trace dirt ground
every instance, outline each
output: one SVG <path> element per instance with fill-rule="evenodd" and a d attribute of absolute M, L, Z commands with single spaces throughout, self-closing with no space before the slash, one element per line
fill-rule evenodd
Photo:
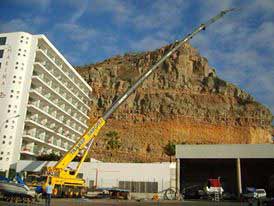
<path fill-rule="evenodd" d="M 53 199 L 52 202 L 51 206 L 119 206 L 123 206 L 127 205 L 132 206 L 170 206 L 168 205 L 175 206 L 209 206 L 213 205 L 218 206 L 245 206 L 249 205 L 247 203 L 231 202 L 220 202 L 198 201 L 136 201 L 114 200 L 105 200 L 78 199 Z M 39 203 L 30 204 L 10 203 L 0 201 L 0 206 L 41 206 L 45 205 L 43 201 Z M 254 205 L 256 205 L 255 202 Z"/>

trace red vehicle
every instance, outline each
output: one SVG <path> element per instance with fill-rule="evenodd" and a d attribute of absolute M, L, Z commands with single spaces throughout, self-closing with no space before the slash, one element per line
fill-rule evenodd
<path fill-rule="evenodd" d="M 219 178 L 217 179 L 208 179 L 208 183 L 206 187 L 205 188 L 205 193 L 206 193 L 208 197 L 212 197 L 213 199 L 217 201 L 221 198 L 224 191 L 222 187 L 220 179 Z"/>

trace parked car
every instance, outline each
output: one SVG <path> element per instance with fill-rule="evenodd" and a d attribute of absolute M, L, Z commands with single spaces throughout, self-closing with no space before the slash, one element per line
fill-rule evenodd
<path fill-rule="evenodd" d="M 263 189 L 247 188 L 246 194 L 245 192 L 243 195 L 242 195 L 244 199 L 257 199 L 266 198 L 266 191 Z"/>
<path fill-rule="evenodd" d="M 186 199 L 199 199 L 204 195 L 204 191 L 203 191 L 204 189 L 202 185 L 194 185 L 183 189 L 183 197 Z"/>
<path fill-rule="evenodd" d="M 266 191 L 263 189 L 256 189 L 255 194 L 256 192 L 256 198 L 266 198 Z"/>

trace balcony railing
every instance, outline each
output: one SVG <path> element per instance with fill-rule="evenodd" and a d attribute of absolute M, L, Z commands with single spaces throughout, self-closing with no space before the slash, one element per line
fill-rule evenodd
<path fill-rule="evenodd" d="M 33 141 L 36 143 L 47 146 L 48 147 L 49 147 L 62 151 L 67 151 L 67 149 L 65 148 L 63 148 L 59 146 L 52 144 L 52 140 L 50 139 L 45 139 L 45 141 L 43 141 L 38 138 L 36 137 L 38 136 L 34 136 L 24 135 L 23 138 L 26 139 Z"/>
<path fill-rule="evenodd" d="M 47 118 L 53 122 L 58 123 L 60 125 L 65 127 L 74 133 L 80 136 L 83 134 L 81 133 L 68 125 L 65 124 L 56 118 L 45 112 L 39 108 L 36 107 L 32 105 L 28 105 L 28 108 L 32 109 L 31 108 L 35 110 L 35 112 L 39 112 L 39 113 Z"/>
<path fill-rule="evenodd" d="M 48 86 L 46 87 L 52 86 L 49 88 L 51 88 L 57 92 L 59 96 L 63 96 L 65 99 L 73 104 L 74 98 L 73 100 L 72 95 L 77 101 L 81 102 L 81 106 L 82 105 L 87 109 L 83 109 L 81 110 L 85 113 L 90 109 L 88 105 L 83 101 L 77 97 L 76 97 L 75 93 L 70 90 L 64 86 L 62 82 L 55 79 L 57 78 L 53 76 L 52 78 L 54 78 L 56 82 L 62 86 L 62 87 L 66 89 L 67 92 L 64 91 L 64 90 L 54 83 L 47 81 L 47 79 L 43 76 L 39 74 L 40 75 L 34 75 L 34 76 L 39 78 L 43 80 L 43 82 Z M 39 66 L 43 67 L 40 64 L 39 65 Z M 69 93 L 69 94 L 67 93 L 68 91 Z M 36 64 L 38 65 L 38 63 Z"/>
<path fill-rule="evenodd" d="M 79 111 L 79 108 L 76 108 L 73 104 L 63 97 L 56 91 L 52 88 L 48 87 L 47 86 L 43 81 L 43 80 L 38 77 L 35 77 L 39 82 L 45 86 L 48 90 L 52 92 L 52 95 L 56 95 L 56 97 L 59 97 L 59 102 L 60 100 L 60 98 L 61 96 L 62 102 L 63 101 L 70 105 L 76 112 L 78 112 L 87 118 L 89 117 L 82 111 Z M 37 92 L 42 94 L 45 88 L 41 89 L 40 90 L 40 86 L 39 88 L 38 86 L 39 90 L 36 90 L 36 88 L 33 90 L 38 91 L 40 92 Z M 83 111 L 83 108 L 82 109 Z"/>
<path fill-rule="evenodd" d="M 80 87 L 82 86 L 80 86 L 73 81 L 68 75 L 68 74 L 63 71 L 61 67 L 60 69 L 60 66 L 56 64 L 56 62 L 51 59 L 48 55 L 48 53 L 45 53 L 42 49 L 38 49 L 37 52 L 41 52 L 56 68 L 71 82 L 72 82 L 75 87 L 80 91 L 81 91 L 81 92 L 86 98 L 90 99 L 90 98 Z M 84 84 L 83 86 L 85 86 Z"/>
<path fill-rule="evenodd" d="M 57 106 L 53 104 L 49 101 L 45 100 L 49 104 L 53 106 L 54 107 L 49 107 L 47 104 L 47 108 L 45 107 L 38 107 L 40 108 L 44 111 L 50 114 L 50 115 L 63 122 L 64 116 L 65 115 L 69 118 L 73 120 L 74 123 L 75 121 L 79 125 L 85 129 L 88 127 L 80 121 L 74 116 L 73 116 L 71 112 L 69 114 L 69 109 L 65 111 L 65 108 L 61 108 L 61 109 L 57 107 Z M 43 96 L 39 96 L 43 99 L 45 98 Z M 78 127 L 74 126 L 76 127 L 71 127 L 75 129 Z M 31 101 L 30 104 L 31 106 Z M 36 106 L 38 105 L 33 105 Z M 39 93 L 38 95 L 40 95 Z M 82 119 L 81 117 L 80 119 Z"/>
<path fill-rule="evenodd" d="M 60 129 L 57 129 L 57 126 L 55 126 L 56 129 L 51 128 L 43 126 L 38 120 L 38 118 L 36 121 L 27 117 L 25 122 L 26 122 L 27 126 L 29 124 L 33 124 L 35 128 L 30 129 L 26 130 L 24 130 L 24 135 L 36 136 L 37 132 L 36 128 L 38 127 L 39 128 L 45 131 L 51 133 L 54 137 L 56 134 L 57 138 L 61 138 L 68 142 L 74 143 L 76 139 L 74 138 L 79 136 L 69 133 L 65 134 L 65 130 L 64 132 L 60 132 Z M 61 128 L 64 130 L 62 127 Z"/>

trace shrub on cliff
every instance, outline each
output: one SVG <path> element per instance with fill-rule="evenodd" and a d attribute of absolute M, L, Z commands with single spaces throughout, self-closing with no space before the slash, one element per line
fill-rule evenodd
<path fill-rule="evenodd" d="M 170 163 L 172 159 L 172 155 L 173 157 L 175 154 L 175 145 L 177 145 L 173 142 L 169 141 L 163 148 L 164 149 L 164 153 L 170 157 Z"/>

